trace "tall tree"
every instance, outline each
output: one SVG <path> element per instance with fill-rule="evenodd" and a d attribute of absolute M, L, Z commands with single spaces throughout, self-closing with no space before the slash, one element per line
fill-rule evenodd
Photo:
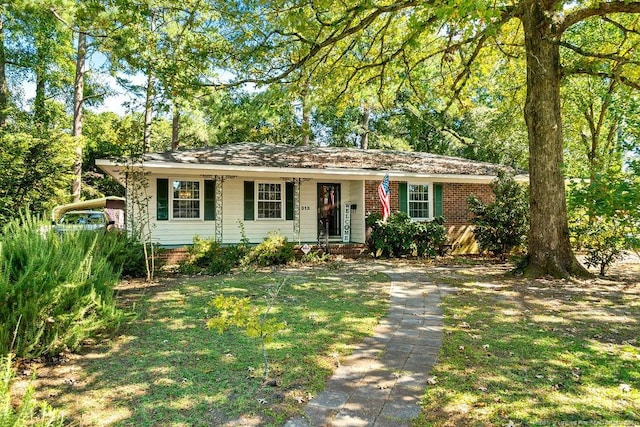
<path fill-rule="evenodd" d="M 6 70 L 5 40 L 3 22 L 4 24 L 5 5 L 1 3 L 0 8 L 0 129 L 4 128 L 7 120 L 8 102 L 8 94 Z"/>
<path fill-rule="evenodd" d="M 614 56 L 628 59 L 626 66 L 616 72 L 611 68 L 612 52 L 587 51 L 568 35 L 582 33 L 585 24 L 595 20 L 604 26 L 612 26 L 627 38 L 630 45 L 636 43 L 639 36 L 636 26 L 625 23 L 625 16 L 640 13 L 640 2 L 606 1 L 598 2 L 576 1 L 520 0 L 507 4 L 481 1 L 421 2 L 414 0 L 397 0 L 383 3 L 359 2 L 352 4 L 331 1 L 311 2 L 290 7 L 286 2 L 250 3 L 260 14 L 242 20 L 241 35 L 237 40 L 249 48 L 244 53 L 264 60 L 267 51 L 292 44 L 300 53 L 298 60 L 264 61 L 262 67 L 251 67 L 252 76 L 244 75 L 239 81 L 278 81 L 291 77 L 293 72 L 301 67 L 312 68 L 321 63 L 336 67 L 346 63 L 352 68 L 347 77 L 376 68 L 381 82 L 394 81 L 404 84 L 426 84 L 411 79 L 424 63 L 436 58 L 442 63 L 443 81 L 449 83 L 453 103 L 457 99 L 475 71 L 478 57 L 485 47 L 494 43 L 503 43 L 500 39 L 505 33 L 514 34 L 512 20 L 519 20 L 519 43 L 524 43 L 527 94 L 524 106 L 524 114 L 528 133 L 531 218 L 528 273 L 537 276 L 547 274 L 562 276 L 586 273 L 573 255 L 569 240 L 563 170 L 563 131 L 560 88 L 562 79 L 561 46 L 589 59 L 572 71 L 614 79 L 623 84 L 638 86 L 630 75 L 637 63 L 637 50 L 613 52 Z M 349 52 L 354 44 L 365 42 L 369 47 L 356 66 Z M 243 2 L 237 13 L 246 15 L 247 3 Z M 398 79 L 393 78 L 399 67 L 403 67 Z M 288 31 L 293 27 L 300 30 Z"/>

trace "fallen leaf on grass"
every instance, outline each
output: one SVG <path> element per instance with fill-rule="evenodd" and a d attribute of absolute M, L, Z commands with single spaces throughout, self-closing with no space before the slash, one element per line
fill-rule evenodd
<path fill-rule="evenodd" d="M 437 384 L 437 378 L 436 376 L 432 376 L 427 378 L 427 383 L 431 385 L 433 385 Z"/>

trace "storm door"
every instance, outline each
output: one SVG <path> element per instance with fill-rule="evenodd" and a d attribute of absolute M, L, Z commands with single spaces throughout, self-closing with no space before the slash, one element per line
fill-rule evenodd
<path fill-rule="evenodd" d="M 341 235 L 340 198 L 341 185 L 337 183 L 319 183 L 317 187 L 318 191 L 318 236 L 325 236 L 328 230 L 328 238 L 339 238 Z"/>

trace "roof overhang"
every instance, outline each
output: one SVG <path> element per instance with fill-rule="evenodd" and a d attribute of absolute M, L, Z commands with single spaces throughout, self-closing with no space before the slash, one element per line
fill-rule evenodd
<path fill-rule="evenodd" d="M 391 180 L 425 180 L 458 183 L 491 183 L 497 175 L 452 174 L 417 173 L 390 170 L 350 169 L 342 168 L 338 169 L 324 168 L 290 168 L 255 166 L 244 166 L 209 164 L 197 163 L 197 164 L 150 161 L 139 164 L 124 166 L 113 160 L 97 159 L 96 164 L 99 168 L 115 178 L 124 187 L 126 180 L 126 169 L 135 170 L 143 170 L 147 173 L 171 177 L 204 177 L 227 176 L 254 178 L 270 178 L 274 179 L 285 178 L 352 180 L 380 180 L 388 173 Z M 515 179 L 521 182 L 528 182 L 528 175 L 520 175 Z"/>

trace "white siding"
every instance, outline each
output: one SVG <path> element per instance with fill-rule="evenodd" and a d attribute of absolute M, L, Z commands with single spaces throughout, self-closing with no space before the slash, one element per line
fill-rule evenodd
<path fill-rule="evenodd" d="M 271 232 L 277 232 L 285 236 L 291 241 L 293 241 L 293 221 L 267 219 L 258 219 L 256 214 L 253 220 L 244 220 L 244 180 L 241 178 L 234 178 L 225 180 L 223 190 L 223 209 L 224 213 L 223 222 L 223 243 L 239 243 L 242 237 L 239 224 L 239 220 L 244 226 L 246 236 L 250 243 L 259 243 Z M 267 180 L 256 180 L 255 183 L 262 182 L 282 183 L 283 201 L 282 207 L 283 211 L 283 218 L 285 215 L 285 180 L 278 180 L 271 179 Z"/>
<path fill-rule="evenodd" d="M 152 240 L 162 245 L 181 245 L 192 244 L 194 235 L 206 239 L 215 237 L 215 221 L 193 220 L 171 220 L 156 221 L 157 210 L 156 191 L 157 176 L 150 177 L 146 195 L 149 196 L 148 209 L 151 227 Z M 191 177 L 186 179 L 200 180 L 200 178 Z M 169 177 L 169 186 L 171 186 L 171 177 Z"/>
<path fill-rule="evenodd" d="M 245 179 L 241 177 L 227 177 L 222 184 L 223 201 L 222 199 L 223 212 L 216 211 L 216 220 L 222 220 L 223 243 L 239 243 L 242 237 L 239 222 L 243 224 L 246 236 L 251 243 L 259 243 L 271 232 L 277 231 L 294 243 L 305 242 L 315 243 L 317 239 L 318 213 L 317 180 L 305 180 L 301 182 L 300 201 L 300 239 L 294 239 L 294 221 L 258 219 L 244 221 L 244 180 L 251 180 L 255 182 L 280 182 L 285 190 L 285 180 L 271 179 Z M 216 221 L 192 220 L 178 220 L 156 221 L 157 210 L 156 187 L 157 178 L 166 178 L 171 179 L 177 177 L 150 175 L 146 194 L 148 198 L 148 208 L 153 240 L 162 245 L 187 245 L 192 243 L 195 235 L 204 238 L 215 238 Z M 351 211 L 351 242 L 364 242 L 364 181 L 329 181 L 341 184 L 341 210 L 345 203 L 358 204 L 357 209 Z M 204 180 L 200 177 L 186 177 L 182 176 L 178 179 Z M 283 217 L 286 211 L 286 198 L 283 198 Z"/>
<path fill-rule="evenodd" d="M 314 181 L 302 181 L 301 185 L 300 200 L 300 242 L 317 242 L 317 237 L 318 218 L 317 214 L 318 210 L 317 191 L 317 181 L 313 180 Z"/>
<path fill-rule="evenodd" d="M 357 209 L 351 211 L 351 236 L 350 241 L 356 243 L 365 243 L 365 218 L 364 181 L 350 181 L 350 202 L 357 205 Z"/>

